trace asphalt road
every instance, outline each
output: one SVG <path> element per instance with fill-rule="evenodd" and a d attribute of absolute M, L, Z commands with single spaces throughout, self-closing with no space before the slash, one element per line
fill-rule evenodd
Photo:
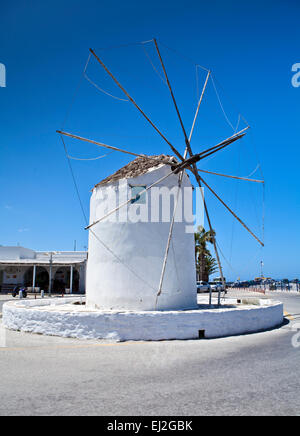
<path fill-rule="evenodd" d="M 283 300 L 286 311 L 295 318 L 280 328 L 273 331 L 243 336 L 211 340 L 193 341 L 146 342 L 111 343 L 103 341 L 83 341 L 13 332 L 6 332 L 6 348 L 0 348 L 1 393 L 0 400 L 0 415 L 201 415 L 300 415 L 300 349 L 292 346 L 291 340 L 295 333 L 291 329 L 292 324 L 300 321 L 300 295 L 275 294 L 272 298 Z"/>

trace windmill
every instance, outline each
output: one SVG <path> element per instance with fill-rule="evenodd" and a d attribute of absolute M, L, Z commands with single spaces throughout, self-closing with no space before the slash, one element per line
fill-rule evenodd
<path fill-rule="evenodd" d="M 221 177 L 230 178 L 257 183 L 264 183 L 264 181 L 207 171 L 198 166 L 201 161 L 222 150 L 244 137 L 250 127 L 248 126 L 217 144 L 199 153 L 194 153 L 191 146 L 193 135 L 199 112 L 212 71 L 207 71 L 207 75 L 205 81 L 197 106 L 192 125 L 191 131 L 188 133 L 184 125 L 179 107 L 177 103 L 161 53 L 157 40 L 155 38 L 153 41 L 163 72 L 178 119 L 183 136 L 184 142 L 184 149 L 183 153 L 179 150 L 169 141 L 165 135 L 149 117 L 100 58 L 94 50 L 90 49 L 90 56 L 93 56 L 100 65 L 121 90 L 129 101 L 133 104 L 138 111 L 147 121 L 161 138 L 165 141 L 178 160 L 177 164 L 172 166 L 172 170 L 162 179 L 158 180 L 145 188 L 139 195 L 150 190 L 159 183 L 171 176 L 173 174 L 179 174 L 178 193 L 175 203 L 168 234 L 167 242 L 161 267 L 161 272 L 156 296 L 158 300 L 162 293 L 164 278 L 173 235 L 176 211 L 178 204 L 179 193 L 182 186 L 183 177 L 186 172 L 190 172 L 195 178 L 200 190 L 204 207 L 205 215 L 212 235 L 214 233 L 210 215 L 203 192 L 203 187 L 207 188 L 227 210 L 262 247 L 264 244 L 245 223 L 222 199 L 215 191 L 204 179 L 202 175 L 204 173 L 212 174 Z M 90 143 L 115 151 L 127 154 L 139 158 L 154 160 L 152 156 L 148 156 L 144 154 L 138 154 L 127 150 L 73 134 L 62 130 L 56 130 L 60 134 L 65 147 L 64 137 L 69 137 Z M 95 237 L 94 228 L 106 218 L 131 202 L 133 198 L 129 199 L 100 218 L 86 226 L 86 229 L 93 233 Z M 213 236 L 213 244 L 217 262 L 224 289 L 225 289 L 225 282 L 218 248 L 216 238 Z M 221 301 L 221 291 L 219 291 L 218 300 L 219 305 Z"/>

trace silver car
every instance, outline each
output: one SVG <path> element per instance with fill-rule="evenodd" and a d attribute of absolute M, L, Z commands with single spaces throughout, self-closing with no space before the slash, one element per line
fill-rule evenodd
<path fill-rule="evenodd" d="M 220 292 L 224 291 L 224 288 L 222 283 L 218 282 L 212 282 L 214 283 L 210 283 L 210 285 L 212 292 Z"/>
<path fill-rule="evenodd" d="M 208 283 L 204 281 L 199 281 L 201 282 L 197 282 L 197 293 L 201 293 L 208 292 L 210 291 L 210 287 L 209 283 Z"/>

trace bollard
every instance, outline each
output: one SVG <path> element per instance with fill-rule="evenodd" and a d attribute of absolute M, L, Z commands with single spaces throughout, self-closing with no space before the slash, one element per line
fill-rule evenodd
<path fill-rule="evenodd" d="M 44 298 L 45 292 L 44 290 L 41 290 L 41 298 Z"/>
<path fill-rule="evenodd" d="M 21 289 L 19 292 L 19 299 L 23 299 L 23 292 Z"/>

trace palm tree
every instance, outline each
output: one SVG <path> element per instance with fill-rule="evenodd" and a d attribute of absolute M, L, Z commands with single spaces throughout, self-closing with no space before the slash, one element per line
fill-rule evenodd
<path fill-rule="evenodd" d="M 210 254 L 205 257 L 205 272 L 207 275 L 207 281 L 209 280 L 209 276 L 213 274 L 218 271 L 218 265 L 216 259 Z"/>
<path fill-rule="evenodd" d="M 212 256 L 210 252 L 207 247 L 207 243 L 213 243 L 215 236 L 215 231 L 206 231 L 203 226 L 199 226 L 195 235 L 195 256 L 197 275 L 197 280 L 209 281 L 209 276 L 214 273 L 217 269 L 216 260 Z"/>

